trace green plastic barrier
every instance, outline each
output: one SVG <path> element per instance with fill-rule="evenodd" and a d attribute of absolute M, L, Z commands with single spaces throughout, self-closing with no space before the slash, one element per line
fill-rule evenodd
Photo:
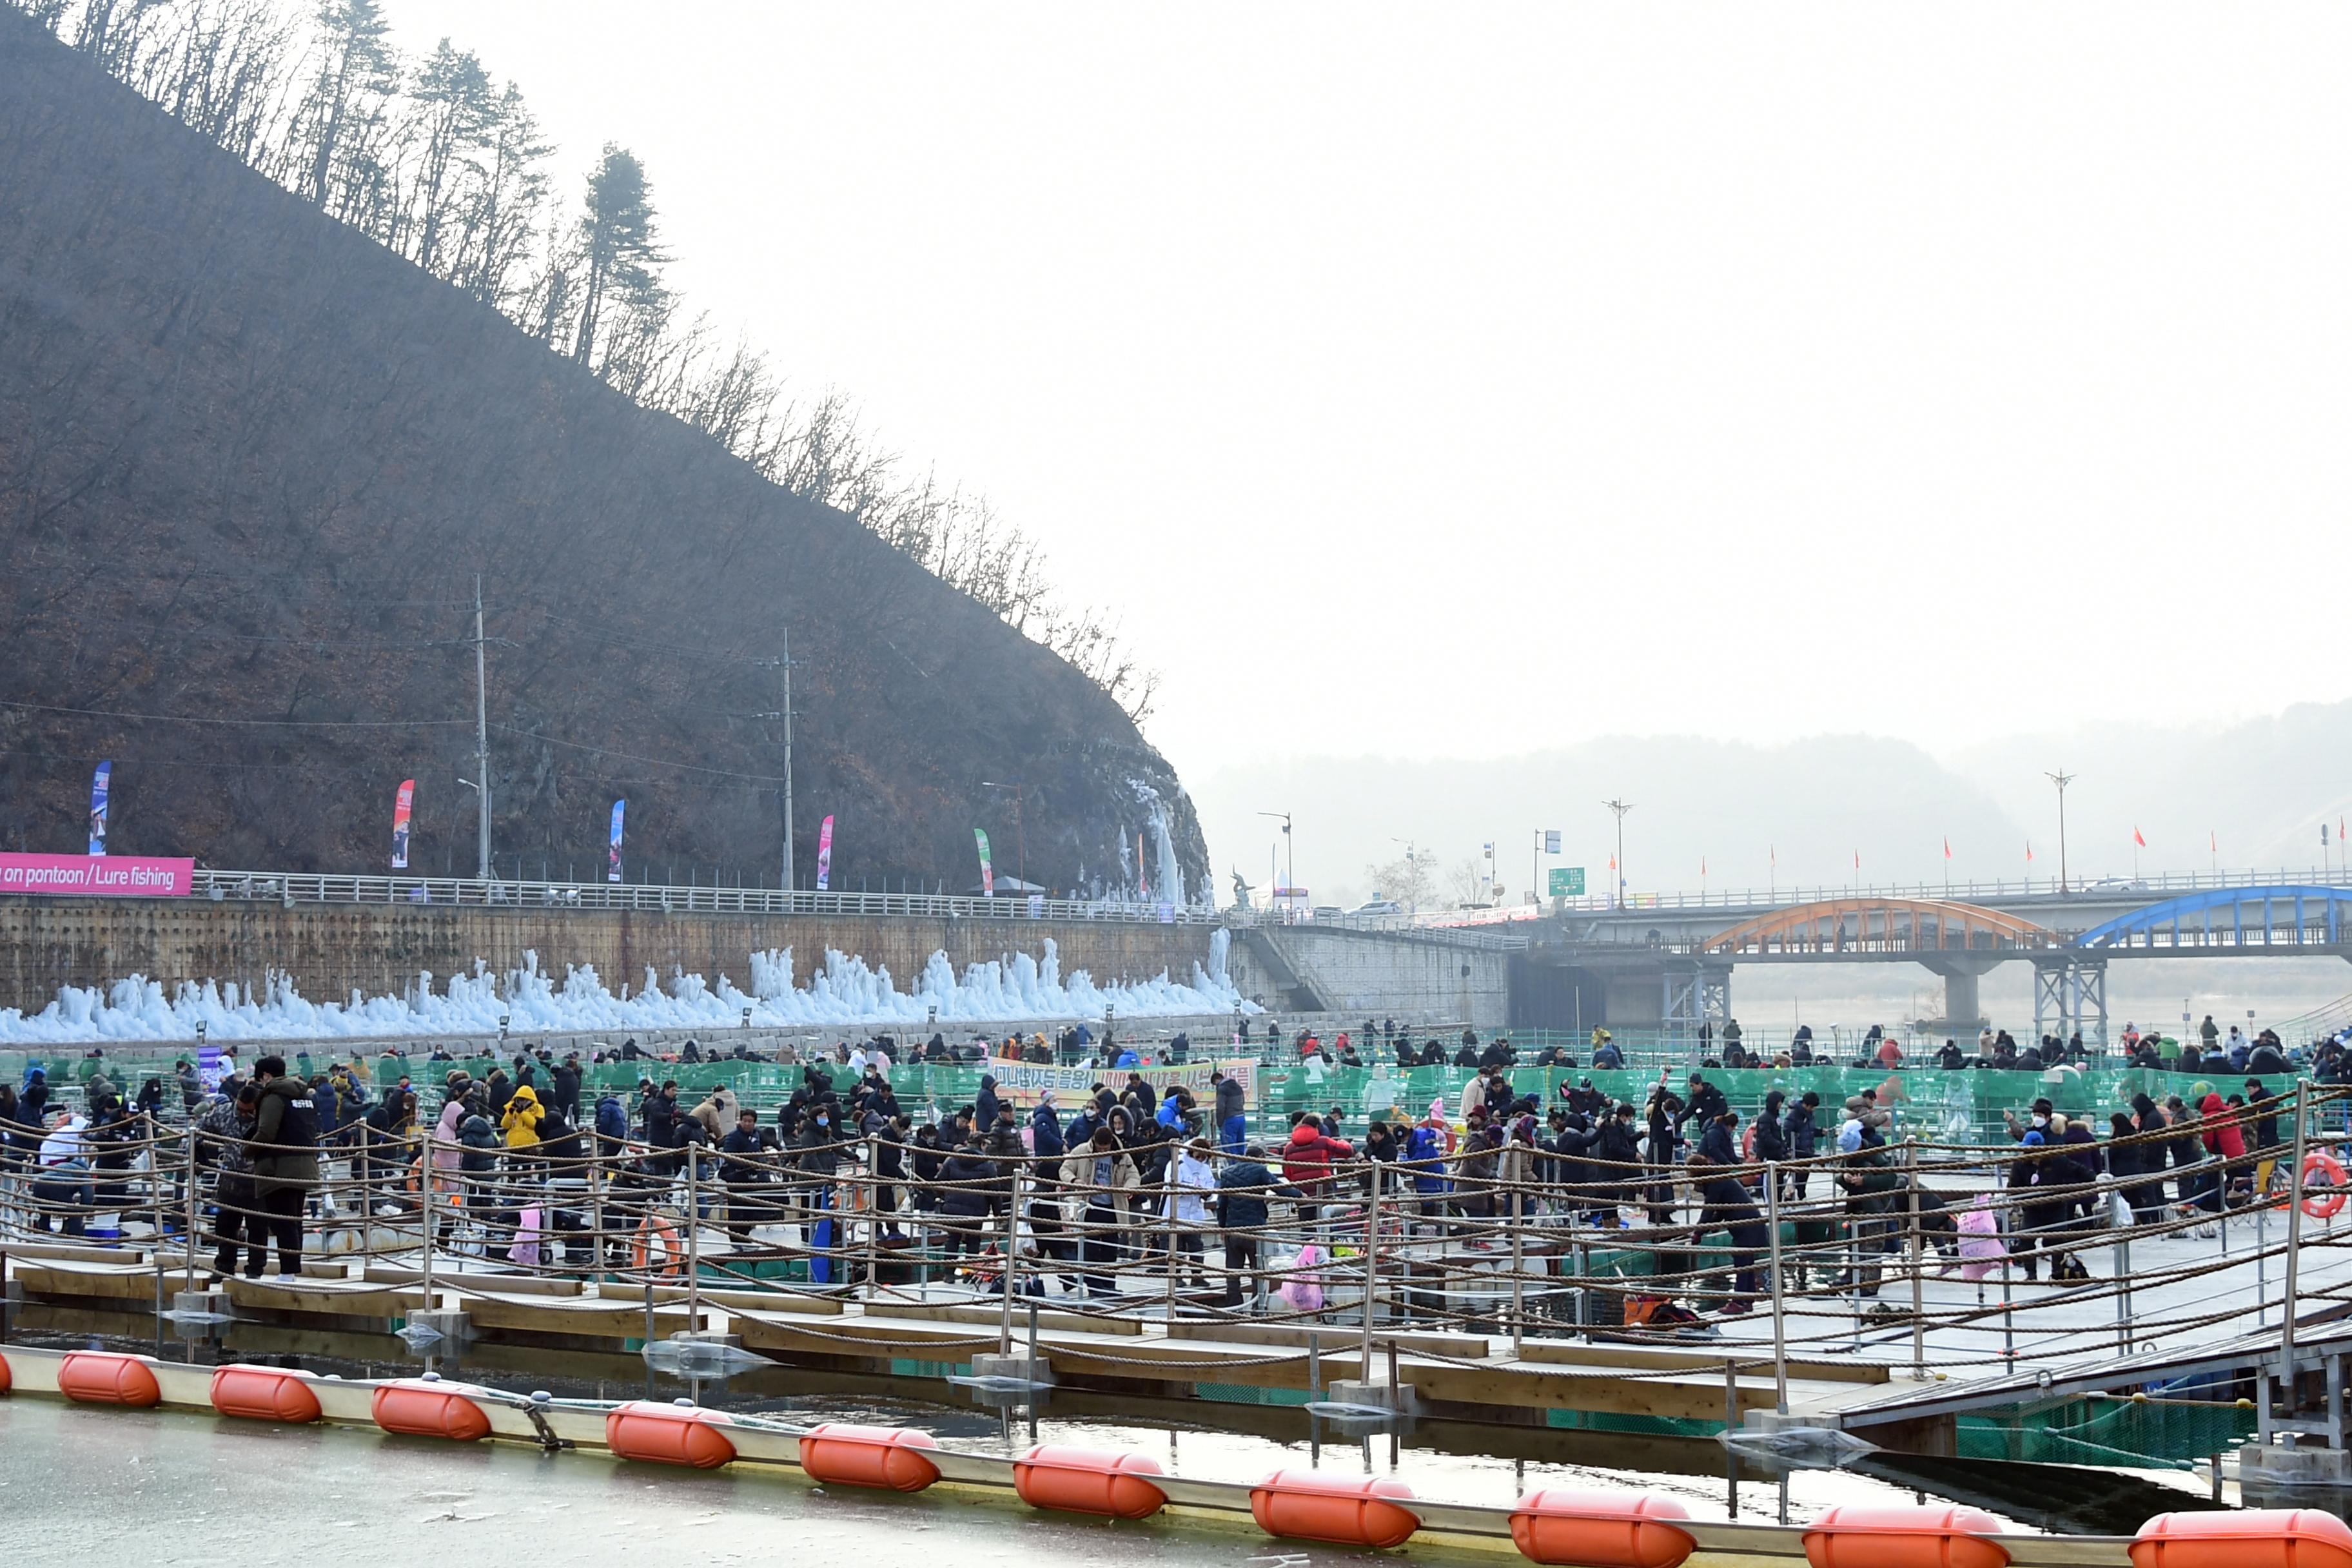
<path fill-rule="evenodd" d="M 1806 1068 L 1703 1069 L 1745 1119 L 1752 1119 L 1769 1090 L 1780 1089 L 1791 1103 L 1809 1090 L 1820 1095 L 1822 1133 L 1832 1139 L 1849 1099 L 1870 1088 L 1903 1130 L 1932 1141 L 1996 1143 L 2007 1141 L 2003 1115 L 2046 1097 L 2062 1114 L 2093 1118 L 2094 1131 L 2105 1137 L 2108 1113 L 2128 1110 L 2132 1095 L 2144 1092 L 2159 1100 L 2206 1081 L 2227 1097 L 2243 1079 L 2132 1068 L 2007 1072 L 1910 1068 L 1895 1070 L 1822 1066 Z M 1416 1121 L 1438 1100 L 1448 1120 L 1458 1122 L 1463 1088 L 1475 1073 L 1463 1068 L 1333 1068 L 1317 1073 L 1294 1061 L 1258 1068 L 1251 1110 L 1257 1137 L 1276 1138 L 1294 1112 L 1339 1110 L 1343 1121 L 1357 1131 L 1372 1116 Z M 788 1098 L 803 1080 L 803 1065 L 716 1060 L 693 1064 L 648 1059 L 583 1065 L 583 1106 L 608 1089 L 631 1099 L 640 1079 L 677 1080 L 682 1099 L 698 1100 L 713 1086 L 727 1086 L 747 1103 L 764 1110 Z M 479 1053 L 447 1060 L 364 1049 L 348 1054 L 310 1056 L 308 1072 L 323 1073 L 330 1062 L 357 1063 L 379 1092 L 408 1076 L 431 1110 L 449 1071 L 462 1069 L 478 1080 L 513 1059 Z M 1589 1079 L 1603 1095 L 1641 1106 L 1661 1077 L 1687 1098 L 1688 1056 L 1672 1067 L 1614 1070 L 1517 1068 L 1508 1072 L 1514 1089 L 1555 1105 L 1559 1085 Z M 948 1110 L 975 1099 L 982 1068 L 905 1062 L 893 1067 L 892 1084 L 901 1105 L 919 1117 L 928 1105 Z M 111 1079 L 127 1094 L 150 1075 L 169 1078 L 174 1060 L 194 1051 L 184 1047 L 109 1052 L 103 1062 Z M 86 1081 L 99 1064 L 76 1053 L 16 1052 L 0 1058 L 0 1068 L 14 1081 L 27 1058 L 43 1061 L 59 1085 Z M 823 1063 L 838 1090 L 849 1088 L 847 1067 Z M 1098 1079 L 1115 1089 L 1125 1082 L 1125 1069 L 1100 1069 Z M 256 1046 L 248 1041 L 238 1047 L 238 1061 L 249 1066 Z M 1076 1112 L 1077 1095 L 1061 1096 L 1064 1115 Z M 2283 1078 L 2271 1087 L 2287 1093 L 2294 1080 Z M 299 1053 L 290 1065 L 306 1070 Z"/>
<path fill-rule="evenodd" d="M 1870 1089 L 1902 1128 L 1932 1141 L 1996 1142 L 2007 1141 L 2003 1111 L 2023 1112 L 2035 1100 L 2047 1098 L 2063 1115 L 2095 1118 L 2095 1130 L 2104 1138 L 2110 1112 L 2129 1110 L 2133 1095 L 2145 1092 L 2158 1101 L 2208 1080 L 2226 1096 L 2243 1080 L 2192 1077 L 2153 1069 L 2018 1072 L 1907 1068 L 1897 1071 L 1817 1066 L 1810 1068 L 1703 1069 L 1703 1077 L 1722 1089 L 1732 1107 L 1751 1120 L 1770 1090 L 1780 1089 L 1792 1104 L 1809 1090 L 1821 1096 L 1820 1126 L 1832 1138 L 1849 1100 Z M 1475 1075 L 1470 1068 L 1431 1068 L 1382 1074 L 1372 1068 L 1330 1068 L 1318 1078 L 1302 1067 L 1262 1068 L 1258 1108 L 1262 1123 L 1279 1127 L 1294 1110 L 1327 1111 L 1336 1105 L 1351 1123 L 1398 1106 L 1411 1121 L 1422 1116 L 1433 1098 L 1443 1097 L 1448 1120 L 1458 1120 L 1463 1087 Z M 1559 1086 L 1589 1079 L 1601 1094 L 1642 1107 L 1659 1078 L 1657 1071 L 1519 1068 L 1508 1072 L 1515 1090 L 1538 1093 L 1548 1108 L 1556 1102 Z M 1688 1068 L 1668 1069 L 1665 1079 L 1678 1096 L 1688 1099 Z M 2281 1093 L 2292 1089 L 2292 1079 L 2271 1085 Z"/>

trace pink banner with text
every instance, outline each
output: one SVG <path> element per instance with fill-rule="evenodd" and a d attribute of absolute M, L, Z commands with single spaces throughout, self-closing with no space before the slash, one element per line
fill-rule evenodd
<path fill-rule="evenodd" d="M 128 897 L 185 897 L 193 891 L 194 859 L 122 856 L 71 856 L 0 853 L 0 893 Z"/>

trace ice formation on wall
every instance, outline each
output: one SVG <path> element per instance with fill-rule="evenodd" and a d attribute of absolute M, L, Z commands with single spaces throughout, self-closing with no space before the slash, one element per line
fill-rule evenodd
<path fill-rule="evenodd" d="M 665 983 L 650 969 L 616 995 L 592 966 L 568 966 L 560 978 L 540 968 L 535 952 L 507 974 L 453 975 L 440 990 L 427 973 L 398 997 L 353 994 L 344 1003 L 312 1003 L 281 975 L 247 994 L 233 983 L 182 983 L 168 996 L 162 984 L 135 975 L 104 987 L 67 987 L 38 1014 L 0 1009 L 0 1046 L 147 1039 L 194 1039 L 200 1020 L 213 1040 L 497 1033 L 502 1015 L 511 1033 L 738 1026 L 749 1006 L 753 1026 L 773 1027 L 924 1023 L 934 1005 L 942 1025 L 1101 1018 L 1108 1007 L 1121 1018 L 1217 1015 L 1260 1010 L 1242 998 L 1226 973 L 1230 933 L 1219 929 L 1212 937 L 1210 962 L 1180 983 L 1168 976 L 1097 984 L 1083 969 L 1063 975 L 1055 942 L 1046 938 L 1042 957 L 1021 953 L 968 965 L 960 976 L 943 952 L 935 952 L 909 989 L 901 991 L 887 969 L 830 949 L 805 987 L 794 986 L 790 948 L 749 953 L 747 992 L 728 977 L 676 973 Z"/>

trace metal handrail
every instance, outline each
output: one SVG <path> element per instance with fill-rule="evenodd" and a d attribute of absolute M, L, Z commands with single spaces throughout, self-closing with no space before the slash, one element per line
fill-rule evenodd
<path fill-rule="evenodd" d="M 2091 900 L 2105 901 L 2137 893 L 2159 894 L 2272 885 L 2352 887 L 2352 869 L 2309 868 L 2152 873 L 2129 877 L 2069 878 L 2063 890 L 2058 877 L 1904 883 L 1868 883 L 1691 890 L 1628 891 L 1622 902 L 1604 893 L 1544 903 L 1580 913 L 1629 914 L 1685 909 L 1768 910 L 1802 903 L 1867 898 L 1913 898 L 1969 902 L 1990 899 L 2049 900 L 2053 903 Z M 1441 913 L 1413 918 L 1433 921 L 1453 918 Z"/>
<path fill-rule="evenodd" d="M 561 909 L 1089 921 L 1172 924 L 1294 925 L 1433 936 L 1459 942 L 1506 949 L 1527 946 L 1528 937 L 1511 928 L 1559 912 L 1625 917 L 1682 910 L 1767 910 L 1808 902 L 1871 898 L 2032 900 L 2060 904 L 2146 892 L 2150 895 L 2279 884 L 2352 888 L 2352 871 L 2300 869 L 2157 873 L 2133 879 L 2073 879 L 2062 894 L 2056 878 L 1963 882 L 1656 891 L 1627 894 L 1622 902 L 1602 894 L 1499 910 L 1326 916 L 1142 901 L 747 888 L 720 886 L 200 869 L 194 873 L 193 896 L 217 901 L 399 903 Z"/>
<path fill-rule="evenodd" d="M 198 869 L 194 875 L 192 896 L 204 900 L 305 903 L 404 904 L 570 910 L 886 916 L 941 919 L 1034 920 L 1195 925 L 1217 923 L 1218 912 L 1206 907 L 1156 903 L 1048 899 L 1036 895 L 998 898 L 659 884 L 578 882 Z"/>

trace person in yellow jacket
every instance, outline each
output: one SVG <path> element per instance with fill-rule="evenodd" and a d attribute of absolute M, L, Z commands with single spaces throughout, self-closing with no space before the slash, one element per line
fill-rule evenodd
<path fill-rule="evenodd" d="M 509 1150 L 531 1148 L 540 1142 L 538 1129 L 545 1114 L 534 1090 L 530 1085 L 520 1085 L 514 1089 L 502 1114 L 500 1121 L 506 1145 Z"/>

